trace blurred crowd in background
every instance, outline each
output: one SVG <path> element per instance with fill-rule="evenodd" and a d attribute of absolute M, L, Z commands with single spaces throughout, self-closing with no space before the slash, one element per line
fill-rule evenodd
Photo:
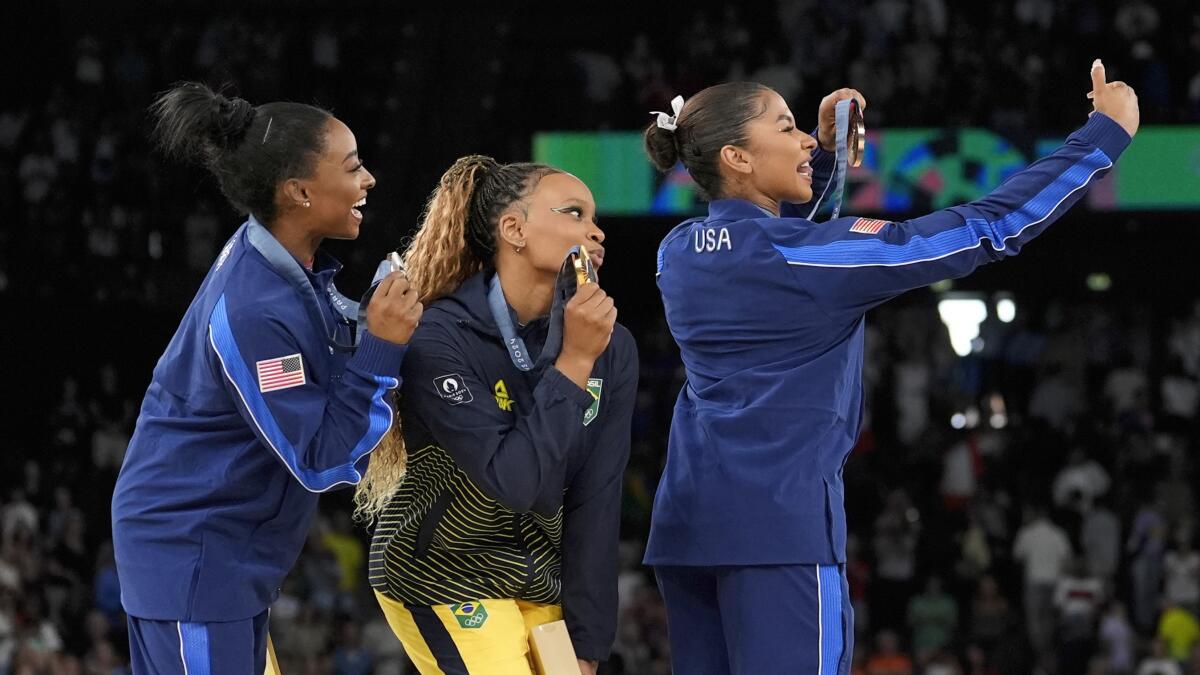
<path fill-rule="evenodd" d="M 872 125 L 976 125 L 1016 133 L 1068 130 L 1086 114 L 1087 68 L 1096 55 L 1138 91 L 1144 123 L 1200 123 L 1200 7 L 1186 0 L 1105 2 L 1034 0 L 969 4 L 932 0 L 877 0 L 865 3 L 783 0 L 760 8 L 645 8 L 642 26 L 621 26 L 626 17 L 556 12 L 514 18 L 491 13 L 382 12 L 312 1 L 297 13 L 254 2 L 228 13 L 196 2 L 154 14 L 72 14 L 51 2 L 36 37 L 58 46 L 20 63 L 26 84 L 0 100 L 0 194 L 9 221 L 0 229 L 0 305 L 8 327 L 0 341 L 8 376 L 0 515 L 0 675 L 127 673 L 125 627 L 109 537 L 110 494 L 154 360 L 236 219 L 199 170 L 168 169 L 147 147 L 145 109 L 156 92 L 183 78 L 225 84 L 254 102 L 287 99 L 321 102 L 349 123 L 380 186 L 371 203 L 412 223 L 438 174 L 458 155 L 482 150 L 509 162 L 528 158 L 530 133 L 544 129 L 637 128 L 673 97 L 728 78 L 769 83 L 801 111 L 845 83 L 866 92 Z M 855 674 L 1200 674 L 1200 559 L 1196 538 L 1200 379 L 1200 308 L 1193 289 L 1173 289 L 1174 299 L 1150 305 L 1125 298 L 1021 298 L 1014 322 L 986 321 L 977 352 L 955 356 L 928 291 L 876 311 L 869 319 L 867 373 L 870 420 L 845 471 L 852 538 L 847 566 L 856 612 Z M 348 495 L 324 497 L 322 516 L 272 612 L 272 631 L 285 674 L 413 673 L 366 585 L 365 531 L 350 521 Z M 651 305 L 628 312 L 641 350 L 642 376 L 625 497 L 619 636 L 607 674 L 669 674 L 665 611 L 640 557 L 681 369 L 672 341 Z M 393 224 L 338 252 L 351 267 L 367 268 L 407 231 Z M 29 343 L 47 351 L 28 361 L 13 346 Z"/>

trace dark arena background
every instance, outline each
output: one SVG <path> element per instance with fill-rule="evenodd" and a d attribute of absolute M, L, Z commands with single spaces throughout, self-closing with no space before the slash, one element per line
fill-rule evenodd
<path fill-rule="evenodd" d="M 640 130 L 673 98 L 725 80 L 758 80 L 778 90 L 811 129 L 821 96 L 844 85 L 867 96 L 868 158 L 849 175 L 844 213 L 896 220 L 977 198 L 1054 146 L 1086 119 L 1092 59 L 1138 90 L 1142 129 L 1111 175 L 1017 258 L 907 295 L 868 315 L 866 378 L 869 419 L 845 470 L 851 541 L 847 567 L 857 616 L 854 674 L 1200 673 L 1200 555 L 1196 550 L 1200 377 L 1200 5 L 1191 0 L 1009 0 L 1001 2 L 780 0 L 776 3 L 525 4 L 521 3 L 249 2 L 97 3 L 13 2 L 2 12 L 3 94 L 0 98 L 0 360 L 4 386 L 0 483 L 0 675 L 127 673 L 128 645 L 111 545 L 111 492 L 152 368 L 222 244 L 240 222 L 204 172 L 166 161 L 149 150 L 147 107 L 157 93 L 182 80 L 201 80 L 256 103 L 288 99 L 323 105 L 354 129 L 366 164 L 377 178 L 359 241 L 329 244 L 346 266 L 340 287 L 357 297 L 383 254 L 405 244 L 440 173 L 464 153 L 555 163 L 584 179 L 595 193 L 609 252 L 601 280 L 639 343 L 642 374 L 624 493 L 619 628 L 614 654 L 601 673 L 651 675 L 670 673 L 665 616 L 651 573 L 639 563 L 682 371 L 654 283 L 655 249 L 668 228 L 702 209 L 682 168 L 664 178 L 653 171 L 640 149 Z M 366 530 L 351 523 L 349 491 L 323 496 L 320 517 L 272 612 L 271 627 L 284 674 L 415 674 L 366 585 Z"/>

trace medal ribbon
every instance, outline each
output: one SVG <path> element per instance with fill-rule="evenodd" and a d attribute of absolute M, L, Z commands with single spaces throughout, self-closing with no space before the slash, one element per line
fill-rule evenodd
<path fill-rule="evenodd" d="M 830 220 L 838 218 L 843 201 L 845 180 L 848 164 L 848 147 L 847 143 L 849 131 L 851 98 L 837 102 L 835 109 L 835 124 L 836 138 L 835 142 L 836 164 L 834 179 L 835 183 L 835 190 L 830 200 L 833 205 Z"/>

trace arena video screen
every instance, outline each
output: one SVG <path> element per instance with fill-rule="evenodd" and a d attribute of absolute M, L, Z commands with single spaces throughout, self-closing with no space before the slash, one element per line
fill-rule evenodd
<path fill-rule="evenodd" d="M 891 214 L 926 212 L 981 198 L 1015 172 L 1055 149 L 1064 139 L 1046 135 L 1022 144 L 985 129 L 890 128 L 868 131 L 866 155 L 861 167 L 849 170 L 844 212 Z M 592 189 L 601 213 L 619 215 L 693 215 L 705 210 L 695 193 L 694 183 L 680 164 L 666 176 L 654 171 L 643 152 L 641 131 L 608 131 L 604 132 L 542 132 L 533 136 L 533 160 L 559 166 L 581 177 Z M 1200 126 L 1161 126 L 1141 128 L 1136 142 L 1124 154 L 1120 163 L 1088 193 L 1085 204 L 1095 210 L 1183 210 L 1200 208 Z"/>

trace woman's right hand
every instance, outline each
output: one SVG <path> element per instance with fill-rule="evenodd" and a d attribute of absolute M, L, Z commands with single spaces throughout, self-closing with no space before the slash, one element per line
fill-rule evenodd
<path fill-rule="evenodd" d="M 614 301 L 596 283 L 587 283 L 577 288 L 575 295 L 566 303 L 564 315 L 564 336 L 562 349 L 555 365 L 565 375 L 584 390 L 596 359 L 604 352 L 610 341 L 617 315 Z"/>
<path fill-rule="evenodd" d="M 372 296 L 367 307 L 367 326 L 371 334 L 379 338 L 395 344 L 407 344 L 418 324 L 424 308 L 417 300 L 417 292 L 410 284 L 403 272 L 397 271 L 391 273 L 380 282 Z"/>
<path fill-rule="evenodd" d="M 1140 115 L 1137 96 L 1133 88 L 1120 81 L 1110 83 L 1106 81 L 1105 67 L 1099 58 L 1092 63 L 1091 74 L 1093 88 L 1087 97 L 1093 100 L 1094 110 L 1108 116 L 1119 124 L 1131 137 L 1135 135 L 1139 127 Z"/>

